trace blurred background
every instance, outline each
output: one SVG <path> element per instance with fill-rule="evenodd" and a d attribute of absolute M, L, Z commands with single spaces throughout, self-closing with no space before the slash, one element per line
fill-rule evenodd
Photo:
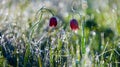
<path fill-rule="evenodd" d="M 29 36 L 29 32 L 36 22 L 42 20 L 39 18 L 41 14 L 39 14 L 41 8 L 44 7 L 52 11 L 59 21 L 62 26 L 58 26 L 58 31 L 61 31 L 59 32 L 55 33 L 59 35 L 59 34 L 64 33 L 66 37 L 71 36 L 71 38 L 66 38 L 67 43 L 63 43 L 66 45 L 71 44 L 75 44 L 77 43 L 75 42 L 80 40 L 82 31 L 82 23 L 84 23 L 85 29 L 85 34 L 84 32 L 85 38 L 86 50 L 88 49 L 88 54 L 87 52 L 85 56 L 81 62 L 82 64 L 87 59 L 86 63 L 86 67 L 88 66 L 90 67 L 91 65 L 95 67 L 105 62 L 106 63 L 105 65 L 109 67 L 113 64 L 113 66 L 119 67 L 120 63 L 120 4 L 120 0 L 0 0 L 0 60 L 0 66 L 5 66 L 5 63 L 14 67 L 18 66 L 17 65 L 21 67 L 26 61 L 26 65 L 31 66 L 40 65 L 41 64 L 37 62 L 40 60 L 37 60 L 38 56 L 35 59 L 30 59 L 28 64 L 24 56 L 26 56 L 27 47 L 26 44 L 28 44 Z M 46 15 L 41 18 L 43 19 L 41 22 L 38 26 L 36 26 L 33 37 L 31 37 L 31 39 L 33 38 L 33 42 L 38 41 L 39 38 L 41 38 L 48 25 L 49 21 L 49 19 L 51 16 L 49 12 L 48 13 L 44 13 L 42 14 Z M 67 34 L 71 34 L 71 32 L 69 28 L 69 20 L 71 19 L 73 18 L 77 19 L 79 24 L 80 28 L 77 35 L 78 37 L 69 35 Z M 42 43 L 45 44 L 47 40 L 51 41 L 50 42 L 50 43 L 59 41 L 57 37 L 53 35 L 51 36 L 51 40 L 44 38 L 44 39 Z M 72 65 L 69 63 L 73 63 L 77 64 L 77 63 L 76 59 L 75 62 L 65 63 L 65 61 L 62 61 L 60 65 L 65 65 L 62 62 L 66 64 L 68 63 L 68 66 Z M 74 49 L 74 46 L 70 48 L 66 48 L 66 49 L 70 50 L 70 53 L 76 56 L 71 50 Z M 37 49 L 36 44 L 32 44 L 33 49 Z M 21 55 L 18 57 L 18 55 L 16 56 L 17 50 Z M 42 60 L 43 64 L 46 65 L 43 63 L 47 63 L 47 61 Z M 34 50 L 30 57 L 35 58 L 32 56 L 36 51 L 34 53 Z M 22 59 L 18 61 L 15 57 Z M 34 63 L 30 62 L 30 60 L 33 60 Z M 75 51 L 79 50 L 76 47 Z M 68 52 L 63 54 L 68 55 Z M 69 59 L 63 58 L 67 61 Z M 19 61 L 18 64 L 14 62 Z M 74 67 L 75 67 L 78 66 L 73 64 Z M 79 44 L 82 42 L 78 42 L 77 44 Z M 56 50 L 52 51 L 56 53 Z M 90 57 L 86 56 L 90 54 Z M 94 63 L 98 64 L 98 65 L 94 65 Z M 77 58 L 75 57 L 69 57 L 72 58 Z M 51 63 L 48 63 L 48 67 L 49 65 Z M 89 48 L 87 48 L 88 44 Z M 98 56 L 100 56 L 99 60 Z M 49 15 L 48 17 L 45 16 Z M 41 53 L 40 56 L 42 56 Z M 104 34 L 103 36 L 101 35 Z M 96 35 L 95 37 L 93 36 Z M 57 61 L 56 64 L 57 66 Z"/>
<path fill-rule="evenodd" d="M 67 17 L 70 13 L 74 12 L 78 12 L 79 11 L 81 15 L 84 15 L 86 13 L 85 10 L 89 11 L 87 12 L 93 14 L 93 17 L 95 13 L 99 14 L 99 15 L 101 19 L 101 14 L 103 14 L 104 21 L 99 21 L 99 25 L 100 24 L 107 26 L 110 26 L 114 28 L 116 27 L 115 24 L 115 23 L 119 17 L 120 13 L 120 9 L 119 0 L 104 0 L 106 1 L 102 0 L 97 1 L 95 0 L 89 0 L 91 1 L 87 0 L 23 0 L 25 1 L 19 0 L 1 0 L 0 3 L 0 30 L 5 30 L 3 29 L 9 28 L 10 24 L 11 25 L 15 26 L 16 25 L 22 29 L 20 30 L 26 30 L 28 27 L 28 21 L 29 21 L 33 22 L 36 12 L 42 7 L 50 8 L 51 9 L 55 11 L 56 15 L 60 16 L 62 18 Z"/>

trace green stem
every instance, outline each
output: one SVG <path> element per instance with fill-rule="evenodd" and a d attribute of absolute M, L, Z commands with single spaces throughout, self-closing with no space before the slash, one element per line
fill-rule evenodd
<path fill-rule="evenodd" d="M 82 54 L 85 54 L 85 41 L 84 28 L 84 21 L 81 23 L 82 27 L 81 26 L 82 31 L 81 44 L 81 48 Z"/>

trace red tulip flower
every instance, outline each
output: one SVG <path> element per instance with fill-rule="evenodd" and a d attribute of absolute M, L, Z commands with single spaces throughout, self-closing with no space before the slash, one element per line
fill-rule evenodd
<path fill-rule="evenodd" d="M 70 22 L 70 24 L 71 30 L 76 31 L 79 29 L 78 22 L 76 19 L 72 19 Z"/>
<path fill-rule="evenodd" d="M 57 21 L 56 17 L 51 17 L 49 22 L 49 26 L 52 27 L 56 27 L 57 25 Z"/>

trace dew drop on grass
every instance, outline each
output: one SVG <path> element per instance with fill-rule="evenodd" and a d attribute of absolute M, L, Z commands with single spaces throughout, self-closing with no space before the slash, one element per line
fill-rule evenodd
<path fill-rule="evenodd" d="M 90 33 L 93 37 L 94 35 L 95 37 L 96 33 L 95 31 L 91 31 Z"/>
<path fill-rule="evenodd" d="M 97 11 L 95 12 L 100 13 L 100 10 L 98 9 L 95 10 Z"/>
<path fill-rule="evenodd" d="M 90 52 L 90 48 L 88 46 L 86 49 L 87 54 L 88 53 Z"/>

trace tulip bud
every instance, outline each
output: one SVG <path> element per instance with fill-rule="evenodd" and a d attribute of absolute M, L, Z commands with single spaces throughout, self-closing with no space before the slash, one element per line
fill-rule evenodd
<path fill-rule="evenodd" d="M 70 24 L 71 30 L 76 31 L 79 29 L 78 23 L 76 19 L 72 19 L 71 21 L 70 19 Z"/>
<path fill-rule="evenodd" d="M 51 17 L 49 22 L 49 26 L 52 27 L 56 27 L 57 25 L 57 21 L 56 17 Z"/>

